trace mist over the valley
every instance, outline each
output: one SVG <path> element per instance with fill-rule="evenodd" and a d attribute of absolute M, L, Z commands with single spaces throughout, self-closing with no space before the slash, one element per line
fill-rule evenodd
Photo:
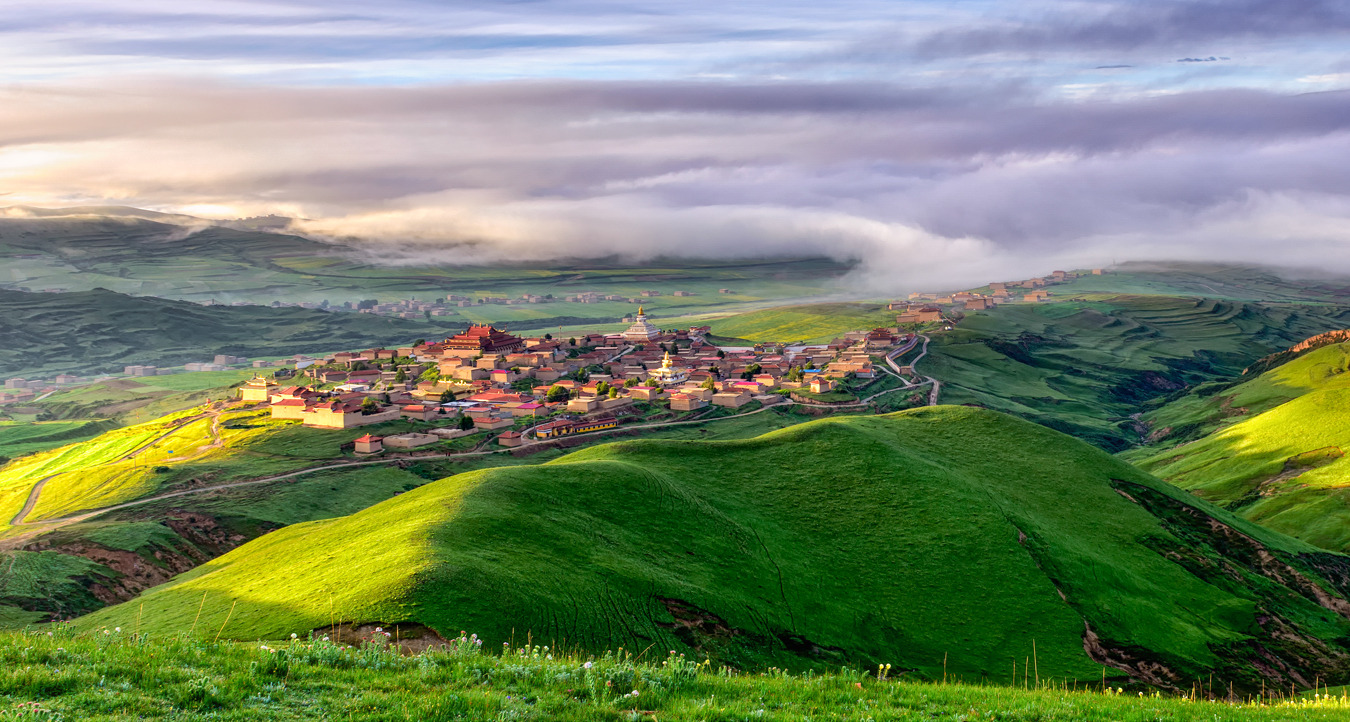
<path fill-rule="evenodd" d="M 379 264 L 471 264 L 575 258 L 825 256 L 859 263 L 852 284 L 868 291 L 947 287 L 1131 260 L 1228 261 L 1350 272 L 1350 69 L 1340 52 L 1350 17 L 1338 3 L 1241 3 L 1151 2 L 1082 7 L 1037 3 L 978 12 L 931 3 L 857 4 L 859 19 L 788 2 L 770 12 L 693 5 L 676 26 L 651 20 L 647 4 L 578 8 L 543 2 L 524 17 L 491 5 L 428 17 L 397 5 L 367 14 L 281 3 L 277 13 L 216 15 L 188 31 L 168 16 L 111 10 L 96 41 L 35 6 L 8 34 L 13 48 L 32 50 L 0 90 L 0 201 L 8 205 L 126 205 L 217 219 L 274 213 L 296 219 L 289 231 L 357 247 L 365 259 Z M 62 63 L 44 59 L 41 47 L 65 47 Z"/>

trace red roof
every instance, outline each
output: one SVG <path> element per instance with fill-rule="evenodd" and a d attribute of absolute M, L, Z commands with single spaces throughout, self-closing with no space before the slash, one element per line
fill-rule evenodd
<path fill-rule="evenodd" d="M 273 406 L 279 406 L 292 407 L 294 406 L 305 407 L 305 401 L 298 398 L 287 398 L 272 403 Z"/>
<path fill-rule="evenodd" d="M 368 433 L 356 439 L 355 438 L 355 442 L 366 443 L 377 442 L 382 441 L 382 437 L 373 436 Z"/>

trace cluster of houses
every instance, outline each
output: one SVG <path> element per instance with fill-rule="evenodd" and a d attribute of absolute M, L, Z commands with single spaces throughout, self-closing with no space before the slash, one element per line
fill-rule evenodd
<path fill-rule="evenodd" d="M 1075 279 L 1083 274 L 1076 272 L 1057 270 L 1046 276 L 1017 281 L 989 283 L 987 293 L 978 291 L 963 291 L 950 294 L 925 293 L 917 292 L 909 294 L 907 301 L 891 303 L 888 308 L 900 312 L 897 317 L 897 324 L 912 324 L 944 321 L 944 306 L 966 311 L 989 310 L 998 305 L 1011 302 L 1049 302 L 1053 294 L 1047 287 Z M 1086 273 L 1093 275 L 1104 275 L 1104 269 L 1092 269 Z"/>
<path fill-rule="evenodd" d="M 660 404 L 676 412 L 695 412 L 715 406 L 736 409 L 755 401 L 767 404 L 781 402 L 785 393 L 828 394 L 844 378 L 875 378 L 872 354 L 907 339 L 895 329 L 876 329 L 815 346 L 720 349 L 705 342 L 706 327 L 664 331 L 649 322 L 640 307 L 630 328 L 619 334 L 583 334 L 570 339 L 522 338 L 492 326 L 474 325 L 450 338 L 403 347 L 332 354 L 302 372 L 301 383 L 283 387 L 273 378 L 257 376 L 244 384 L 239 395 L 245 401 L 268 404 L 272 418 L 297 420 L 313 428 L 344 429 L 404 419 L 426 422 L 448 422 L 407 438 L 371 437 L 359 443 L 357 450 L 412 444 L 416 446 L 479 431 L 498 431 L 498 443 L 510 447 L 524 442 L 523 427 L 540 440 L 613 428 L 625 417 L 642 415 L 640 404 Z"/>

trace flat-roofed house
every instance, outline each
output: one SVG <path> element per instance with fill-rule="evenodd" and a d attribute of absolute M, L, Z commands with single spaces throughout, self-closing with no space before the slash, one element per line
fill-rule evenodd
<path fill-rule="evenodd" d="M 382 437 L 366 434 L 354 440 L 355 452 L 359 454 L 372 454 L 381 452 L 383 450 Z"/>
<path fill-rule="evenodd" d="M 752 398 L 750 394 L 741 390 L 729 390 L 714 394 L 711 399 L 711 404 L 730 408 L 738 408 L 750 402 Z"/>

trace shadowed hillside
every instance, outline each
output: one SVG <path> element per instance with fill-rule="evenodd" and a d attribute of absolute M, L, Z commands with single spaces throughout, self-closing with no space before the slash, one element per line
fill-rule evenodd
<path fill-rule="evenodd" d="M 246 356 L 323 352 L 391 343 L 406 343 L 417 338 L 462 330 L 463 320 L 451 325 L 291 307 L 285 308 L 212 306 L 148 297 L 135 297 L 100 289 L 83 292 L 53 294 L 0 291 L 0 335 L 7 341 L 0 346 L 0 376 L 47 375 L 64 372 L 82 374 L 119 371 L 128 364 L 177 365 L 194 361 L 208 361 L 217 353 Z"/>
<path fill-rule="evenodd" d="M 240 639 L 276 638 L 342 623 L 424 624 L 444 634 L 473 629 L 494 645 L 528 638 L 570 648 L 691 650 L 742 665 L 831 666 L 887 662 L 920 676 L 940 677 L 944 671 L 1003 683 L 1033 655 L 1040 676 L 1099 681 L 1103 664 L 1158 685 L 1181 688 L 1210 671 L 1242 687 L 1347 678 L 1347 560 L 1233 518 L 1071 437 L 991 411 L 937 407 L 885 416 L 821 420 L 737 442 L 634 441 L 592 447 L 539 466 L 487 469 L 438 481 L 346 517 L 290 526 L 255 540 L 129 602 L 85 617 L 80 627 L 134 624 L 159 635 L 206 627 Z"/>

